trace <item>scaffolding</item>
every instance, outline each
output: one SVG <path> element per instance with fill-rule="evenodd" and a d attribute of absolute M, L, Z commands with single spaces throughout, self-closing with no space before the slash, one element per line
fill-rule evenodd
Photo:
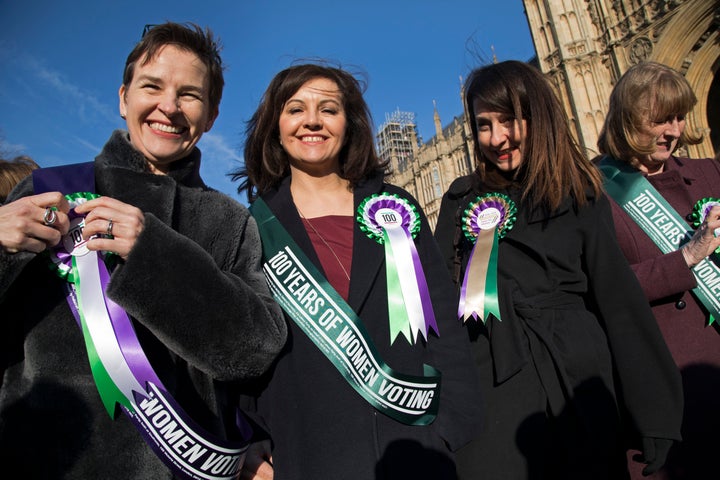
<path fill-rule="evenodd" d="M 420 139 L 417 130 L 414 113 L 397 110 L 391 113 L 386 113 L 386 122 L 380 126 L 378 134 L 376 135 L 378 155 L 384 160 L 388 161 L 391 173 L 403 173 L 409 168 L 420 145 Z"/>

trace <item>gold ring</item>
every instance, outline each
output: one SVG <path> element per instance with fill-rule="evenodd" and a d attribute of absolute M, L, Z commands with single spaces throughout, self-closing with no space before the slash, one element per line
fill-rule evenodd
<path fill-rule="evenodd" d="M 57 220 L 57 215 L 53 207 L 46 207 L 45 212 L 43 216 L 43 222 L 46 226 L 50 226 L 54 224 Z"/>

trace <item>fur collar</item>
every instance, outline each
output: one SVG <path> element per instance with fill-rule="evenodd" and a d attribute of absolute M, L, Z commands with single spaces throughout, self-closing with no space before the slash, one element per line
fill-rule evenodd
<path fill-rule="evenodd" d="M 130 142 L 129 133 L 124 130 L 115 130 L 101 152 L 96 158 L 96 168 L 119 168 L 131 170 L 137 172 L 151 173 L 145 158 Z M 189 187 L 198 187 L 207 188 L 200 176 L 201 152 L 196 146 L 187 157 L 173 162 L 170 166 L 170 170 L 167 175 L 179 183 Z"/>

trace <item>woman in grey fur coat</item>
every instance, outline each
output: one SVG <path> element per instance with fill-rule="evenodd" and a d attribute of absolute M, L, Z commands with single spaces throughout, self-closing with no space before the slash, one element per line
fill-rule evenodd
<path fill-rule="evenodd" d="M 281 309 L 272 300 L 260 267 L 261 251 L 257 225 L 244 206 L 205 185 L 199 174 L 201 154 L 195 145 L 216 119 L 224 82 L 218 45 L 210 32 L 193 25 L 167 23 L 151 28 L 129 55 L 119 93 L 121 116 L 127 120 L 128 131 L 116 130 L 94 162 L 40 170 L 17 186 L 0 210 L 0 363 L 0 462 L 8 472 L 14 466 L 23 478 L 132 479 L 195 478 L 231 478 L 241 467 L 249 433 L 236 406 L 242 383 L 264 373 L 284 344 L 287 332 Z"/>

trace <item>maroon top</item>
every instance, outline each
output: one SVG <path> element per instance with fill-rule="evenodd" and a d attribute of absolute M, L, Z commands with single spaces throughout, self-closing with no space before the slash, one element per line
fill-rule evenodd
<path fill-rule="evenodd" d="M 330 215 L 308 219 L 302 218 L 303 223 L 320 261 L 326 277 L 335 290 L 347 301 L 349 290 L 352 256 L 354 217 L 349 216 Z"/>

